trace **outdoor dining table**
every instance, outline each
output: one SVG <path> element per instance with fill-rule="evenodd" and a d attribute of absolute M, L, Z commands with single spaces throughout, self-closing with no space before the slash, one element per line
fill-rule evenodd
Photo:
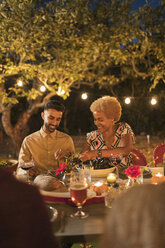
<path fill-rule="evenodd" d="M 76 218 L 72 218 L 71 219 L 70 214 L 76 211 L 76 207 L 71 205 L 67 203 L 53 202 L 55 203 L 49 203 L 49 205 L 53 207 L 58 211 L 58 215 L 57 217 L 52 224 L 53 232 L 59 242 L 71 242 L 75 243 L 92 242 L 98 242 L 100 238 L 103 233 L 104 227 L 104 222 L 106 215 L 110 210 L 109 209 L 105 207 L 104 202 L 94 202 L 90 204 L 85 205 L 82 209 L 90 215 L 86 218 L 84 219 Z"/>
<path fill-rule="evenodd" d="M 57 240 L 61 243 L 71 242 L 76 243 L 95 242 L 99 242 L 100 238 L 104 231 L 104 221 L 108 212 L 110 209 L 105 206 L 104 200 L 104 196 L 103 195 L 99 196 L 95 196 L 91 198 L 87 199 L 87 200 L 83 207 L 83 211 L 87 212 L 89 216 L 84 219 L 78 218 L 74 218 L 70 217 L 71 214 L 77 211 L 76 207 L 73 203 L 70 198 L 62 198 L 58 197 L 44 196 L 44 199 L 47 205 L 53 207 L 57 210 L 58 214 L 56 219 L 52 222 L 52 226 L 53 232 Z M 98 178 L 95 180 L 101 180 L 105 181 L 105 178 Z"/>
<path fill-rule="evenodd" d="M 105 219 L 110 209 L 105 206 L 104 200 L 104 196 L 97 197 L 97 196 L 87 200 L 86 204 L 83 207 L 83 211 L 87 212 L 89 215 L 86 219 L 74 218 L 70 218 L 70 214 L 77 211 L 76 206 L 72 202 L 70 198 L 65 199 L 61 198 L 55 198 L 49 197 L 44 196 L 44 199 L 47 205 L 53 207 L 57 210 L 58 214 L 56 219 L 52 222 L 52 226 L 53 232 L 59 242 L 63 243 L 68 242 L 78 243 L 93 242 L 99 242 L 100 238 L 104 231 L 104 225 Z M 149 183 L 148 179 L 142 183 Z"/>

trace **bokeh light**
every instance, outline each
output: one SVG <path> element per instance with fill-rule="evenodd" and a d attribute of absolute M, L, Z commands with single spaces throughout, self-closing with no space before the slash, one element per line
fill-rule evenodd
<path fill-rule="evenodd" d="M 84 100 L 86 100 L 88 97 L 87 93 L 82 93 L 81 98 Z"/>
<path fill-rule="evenodd" d="M 45 92 L 46 90 L 46 88 L 43 84 L 40 88 L 41 93 L 42 92 Z"/>
<path fill-rule="evenodd" d="M 157 102 L 156 98 L 152 98 L 151 101 L 151 105 L 156 105 L 157 103 Z"/>
<path fill-rule="evenodd" d="M 130 97 L 126 97 L 128 98 L 125 98 L 125 102 L 126 104 L 130 104 L 131 102 L 131 101 Z"/>
<path fill-rule="evenodd" d="M 18 86 L 21 87 L 23 86 L 23 83 L 20 79 L 17 83 Z"/>

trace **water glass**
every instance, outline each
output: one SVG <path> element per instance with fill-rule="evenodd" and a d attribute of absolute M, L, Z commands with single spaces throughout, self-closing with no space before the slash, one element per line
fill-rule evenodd
<path fill-rule="evenodd" d="M 87 178 L 87 182 L 90 183 L 91 183 L 91 168 L 88 166 L 83 166 L 83 170 L 86 178 Z"/>
<path fill-rule="evenodd" d="M 112 203 L 114 199 L 114 197 L 113 197 L 111 192 L 109 191 L 105 193 L 105 206 L 109 208 L 112 208 Z"/>
<path fill-rule="evenodd" d="M 112 208 L 112 204 L 115 198 L 121 193 L 120 188 L 114 188 L 113 186 L 111 187 L 110 188 L 105 194 L 105 206 L 109 208 Z"/>

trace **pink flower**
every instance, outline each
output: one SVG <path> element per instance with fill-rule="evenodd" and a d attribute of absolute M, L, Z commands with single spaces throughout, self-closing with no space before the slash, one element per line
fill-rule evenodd
<path fill-rule="evenodd" d="M 61 172 L 62 172 L 66 169 L 66 165 L 64 161 L 63 163 L 61 163 L 60 162 L 59 167 L 60 168 L 56 169 L 56 175 L 57 175 Z"/>
<path fill-rule="evenodd" d="M 132 165 L 134 166 L 130 166 L 126 169 L 125 170 L 125 174 L 129 177 L 136 178 L 141 175 L 140 166 L 138 165 Z"/>

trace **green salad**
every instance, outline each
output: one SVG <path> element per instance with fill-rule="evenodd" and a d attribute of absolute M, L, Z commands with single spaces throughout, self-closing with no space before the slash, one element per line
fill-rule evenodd
<path fill-rule="evenodd" d="M 10 161 L 5 160 L 1 160 L 3 161 L 0 161 L 0 167 L 9 167 L 13 165 L 14 165 L 14 163 Z"/>

